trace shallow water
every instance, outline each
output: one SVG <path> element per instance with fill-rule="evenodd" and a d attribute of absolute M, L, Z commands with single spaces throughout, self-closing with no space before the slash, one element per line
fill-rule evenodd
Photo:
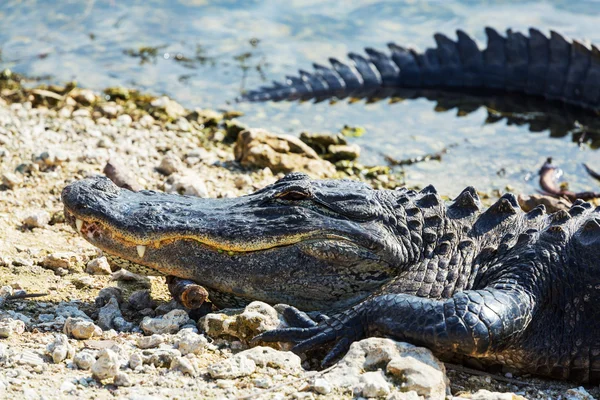
<path fill-rule="evenodd" d="M 382 162 L 382 153 L 401 159 L 438 151 L 446 146 L 456 144 L 441 160 L 406 166 L 407 184 L 416 185 L 435 184 L 442 193 L 453 196 L 468 184 L 485 191 L 510 187 L 519 192 L 537 191 L 537 170 L 549 155 L 565 170 L 566 178 L 575 190 L 598 189 L 598 184 L 585 175 L 581 163 L 586 162 L 600 170 L 600 152 L 573 143 L 570 137 L 550 138 L 548 131 L 530 133 L 525 126 L 508 126 L 503 122 L 484 126 L 487 113 L 483 108 L 463 118 L 456 118 L 456 111 L 438 113 L 434 111 L 435 103 L 422 99 L 390 104 L 383 102 L 372 104 L 340 102 L 333 106 L 326 103 L 231 104 L 243 88 L 251 89 L 296 73 L 298 68 L 309 69 L 313 61 L 324 63 L 332 56 L 342 59 L 348 51 L 359 51 L 368 46 L 383 49 L 388 41 L 415 45 L 422 49 L 434 44 L 432 34 L 438 31 L 453 37 L 458 27 L 485 44 L 484 27 L 491 26 L 501 31 L 509 27 L 523 31 L 533 25 L 546 32 L 552 29 L 574 38 L 585 38 L 600 44 L 600 1 L 594 1 L 427 1 L 347 1 L 240 1 L 181 0 L 175 1 L 68 0 L 58 2 L 42 0 L 4 0 L 0 5 L 0 19 L 4 28 L 0 31 L 1 67 L 30 75 L 45 76 L 58 83 L 76 79 L 81 86 L 97 89 L 117 85 L 131 86 L 156 93 L 167 93 L 188 107 L 233 108 L 245 111 L 243 122 L 275 131 L 298 134 L 302 131 L 336 132 L 345 124 L 365 127 L 368 133 L 354 140 L 363 147 L 362 161 L 366 163 Z M 159 48 L 145 58 L 131 56 L 145 46 Z"/>

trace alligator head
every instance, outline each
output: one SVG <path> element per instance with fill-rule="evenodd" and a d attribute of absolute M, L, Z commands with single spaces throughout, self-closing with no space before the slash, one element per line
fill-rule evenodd
<path fill-rule="evenodd" d="M 311 180 L 305 174 L 294 173 L 255 193 L 237 198 L 208 199 L 149 191 L 134 192 L 119 188 L 108 179 L 101 177 L 85 179 L 68 185 L 62 193 L 66 219 L 86 240 L 103 250 L 112 261 L 128 269 L 150 275 L 169 275 L 192 280 L 208 289 L 212 299 L 218 306 L 239 305 L 253 300 L 294 305 L 306 310 L 343 308 L 358 302 L 391 281 L 404 264 L 409 263 L 414 256 L 393 233 L 395 220 L 393 213 L 396 195 L 393 191 L 374 190 L 360 182 L 345 180 Z"/>

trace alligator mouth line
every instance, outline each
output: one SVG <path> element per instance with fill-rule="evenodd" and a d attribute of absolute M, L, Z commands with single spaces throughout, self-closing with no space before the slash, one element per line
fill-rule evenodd
<path fill-rule="evenodd" d="M 135 248 L 140 259 L 143 259 L 148 247 L 157 249 L 179 240 L 190 240 L 201 244 L 218 253 L 226 253 L 231 256 L 237 254 L 252 253 L 269 250 L 281 247 L 289 246 L 303 242 L 314 240 L 334 240 L 348 242 L 353 242 L 348 238 L 340 235 L 315 232 L 291 235 L 279 238 L 275 238 L 272 242 L 249 241 L 243 244 L 218 242 L 207 236 L 185 235 L 172 233 L 164 235 L 159 239 L 142 241 L 132 241 L 131 238 L 121 234 L 118 230 L 111 230 L 106 223 L 98 220 L 86 220 L 79 218 L 70 212 L 66 211 L 65 218 L 75 220 L 75 227 L 78 233 L 85 237 L 95 245 L 99 246 L 98 238 L 109 237 L 113 240 L 121 243 L 124 247 Z"/>

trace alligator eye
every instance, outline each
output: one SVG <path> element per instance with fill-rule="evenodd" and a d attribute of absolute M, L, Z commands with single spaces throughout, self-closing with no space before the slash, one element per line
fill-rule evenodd
<path fill-rule="evenodd" d="M 294 201 L 303 200 L 309 198 L 309 194 L 295 191 L 289 191 L 275 196 L 279 199 L 290 201 Z"/>

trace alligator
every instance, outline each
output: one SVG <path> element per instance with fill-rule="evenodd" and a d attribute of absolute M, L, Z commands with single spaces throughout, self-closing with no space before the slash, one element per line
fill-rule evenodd
<path fill-rule="evenodd" d="M 73 182 L 62 190 L 66 221 L 89 242 L 103 250 L 112 261 L 135 272 L 185 279 L 206 287 L 216 307 L 238 307 L 255 300 L 289 305 L 284 309 L 292 327 L 265 332 L 255 340 L 295 342 L 294 351 L 300 352 L 332 346 L 322 362 L 325 366 L 344 353 L 352 342 L 368 336 L 383 336 L 424 346 L 443 358 L 461 357 L 484 366 L 502 365 L 523 373 L 579 382 L 600 383 L 600 209 L 578 199 L 569 210 L 547 215 L 542 205 L 524 214 L 513 194 L 505 194 L 490 207 L 484 208 L 474 188 L 468 186 L 452 202 L 444 202 L 431 185 L 418 192 L 406 189 L 376 190 L 361 182 L 349 180 L 313 180 L 303 173 L 291 173 L 277 182 L 251 194 L 237 198 L 207 199 L 144 190 L 137 192 L 119 188 L 106 177 L 95 177 Z M 308 311 L 318 311 L 325 314 L 311 319 Z"/>
<path fill-rule="evenodd" d="M 484 106 L 489 112 L 488 122 L 495 122 L 505 117 L 509 123 L 528 124 L 531 130 L 537 132 L 548 129 L 553 137 L 562 137 L 571 131 L 576 141 L 590 140 L 594 147 L 600 147 L 600 124 L 598 117 L 600 110 L 600 49 L 575 40 L 571 41 L 553 30 L 549 38 L 535 28 L 529 29 L 529 36 L 510 30 L 503 36 L 489 26 L 485 30 L 487 37 L 487 47 L 481 51 L 471 36 L 458 29 L 456 41 L 440 33 L 433 35 L 437 46 L 421 52 L 392 43 L 388 44 L 390 55 L 372 48 L 365 49 L 366 57 L 356 53 L 348 53 L 352 64 L 345 64 L 334 58 L 330 58 L 331 67 L 315 63 L 313 72 L 300 70 L 299 77 L 287 76 L 285 81 L 245 93 L 237 100 L 252 101 L 313 100 L 317 102 L 329 99 L 366 99 L 370 102 L 388 98 L 393 100 L 423 98 L 439 102 L 436 110 L 446 110 L 456 107 L 460 114 L 467 114 Z"/>

